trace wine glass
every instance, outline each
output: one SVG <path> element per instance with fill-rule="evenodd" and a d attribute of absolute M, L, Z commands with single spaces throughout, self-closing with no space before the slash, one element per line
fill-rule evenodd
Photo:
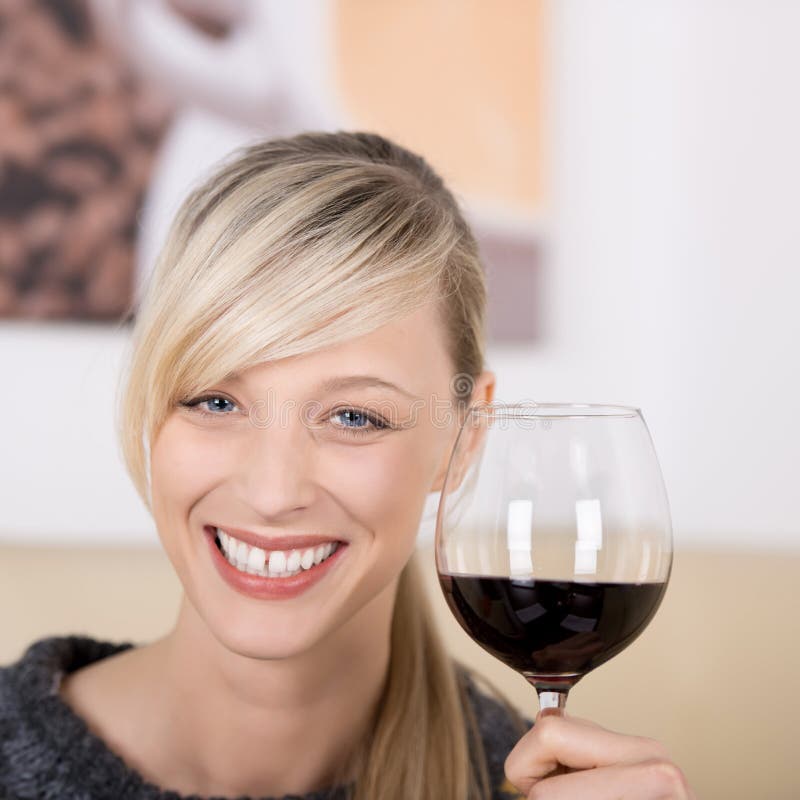
<path fill-rule="evenodd" d="M 485 650 L 522 675 L 536 688 L 541 709 L 550 708 L 563 715 L 569 690 L 586 674 L 629 646 L 652 619 L 664 596 L 672 565 L 672 534 L 668 501 L 654 446 L 640 409 L 626 406 L 567 403 L 481 403 L 469 407 L 456 438 L 441 492 L 436 522 L 435 555 L 439 582 L 449 608 L 465 631 Z"/>

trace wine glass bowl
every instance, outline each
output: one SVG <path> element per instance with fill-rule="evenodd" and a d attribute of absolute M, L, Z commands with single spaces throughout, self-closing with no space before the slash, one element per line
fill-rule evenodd
<path fill-rule="evenodd" d="M 454 444 L 441 493 L 436 523 L 435 554 L 439 582 L 449 607 L 461 626 L 481 647 L 524 676 L 537 690 L 541 707 L 564 707 L 569 690 L 586 674 L 622 651 L 642 632 L 659 607 L 668 583 L 672 561 L 672 532 L 667 496 L 652 439 L 638 407 L 567 403 L 494 403 L 477 404 L 468 409 Z"/>

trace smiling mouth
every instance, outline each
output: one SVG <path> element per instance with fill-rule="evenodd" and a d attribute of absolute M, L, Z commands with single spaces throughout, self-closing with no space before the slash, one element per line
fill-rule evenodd
<path fill-rule="evenodd" d="M 269 550 L 251 545 L 232 536 L 222 529 L 208 526 L 209 533 L 213 532 L 215 545 L 230 564 L 240 572 L 263 577 L 286 578 L 311 570 L 323 563 L 341 547 L 347 544 L 334 540 L 307 547 Z"/>

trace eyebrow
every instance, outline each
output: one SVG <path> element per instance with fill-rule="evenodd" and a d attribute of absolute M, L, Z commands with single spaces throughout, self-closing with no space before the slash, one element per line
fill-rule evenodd
<path fill-rule="evenodd" d="M 413 400 L 421 399 L 396 384 L 373 375 L 352 375 L 350 376 L 336 376 L 322 381 L 317 387 L 318 392 L 328 393 L 349 388 L 358 388 L 373 387 L 382 388 L 397 392 Z M 235 384 L 243 384 L 243 378 L 237 374 L 229 377 L 228 382 Z"/>
<path fill-rule="evenodd" d="M 318 390 L 325 393 L 350 388 L 374 387 L 392 390 L 406 396 L 411 399 L 420 399 L 396 384 L 382 379 L 376 376 L 366 375 L 353 375 L 351 376 L 339 376 L 331 378 L 321 382 L 318 386 Z"/>

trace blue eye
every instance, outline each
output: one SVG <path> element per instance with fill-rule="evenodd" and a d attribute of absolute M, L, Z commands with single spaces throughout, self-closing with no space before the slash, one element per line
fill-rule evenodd
<path fill-rule="evenodd" d="M 340 417 L 346 418 L 350 424 L 334 425 L 337 429 L 350 436 L 362 436 L 394 427 L 380 416 L 376 416 L 354 408 L 343 408 L 332 412 L 329 418 Z M 221 395 L 210 395 L 179 403 L 184 407 L 194 409 L 203 416 L 229 416 L 230 412 L 226 410 L 225 404 L 236 409 L 236 404 Z"/>
<path fill-rule="evenodd" d="M 218 395 L 208 395 L 189 401 L 181 403 L 184 407 L 194 408 L 197 407 L 201 414 L 212 416 L 222 416 L 227 414 L 221 414 L 214 411 L 209 411 L 206 407 L 202 407 L 207 403 L 215 401 L 221 401 L 235 407 L 235 404 L 223 397 Z M 219 406 L 211 406 L 217 408 L 219 411 Z"/>
<path fill-rule="evenodd" d="M 367 434 L 390 427 L 386 421 L 380 418 L 354 408 L 346 408 L 334 411 L 331 415 L 331 418 L 344 415 L 350 415 L 352 420 L 353 417 L 367 424 L 337 426 L 346 433 L 352 435 L 362 435 Z"/>

